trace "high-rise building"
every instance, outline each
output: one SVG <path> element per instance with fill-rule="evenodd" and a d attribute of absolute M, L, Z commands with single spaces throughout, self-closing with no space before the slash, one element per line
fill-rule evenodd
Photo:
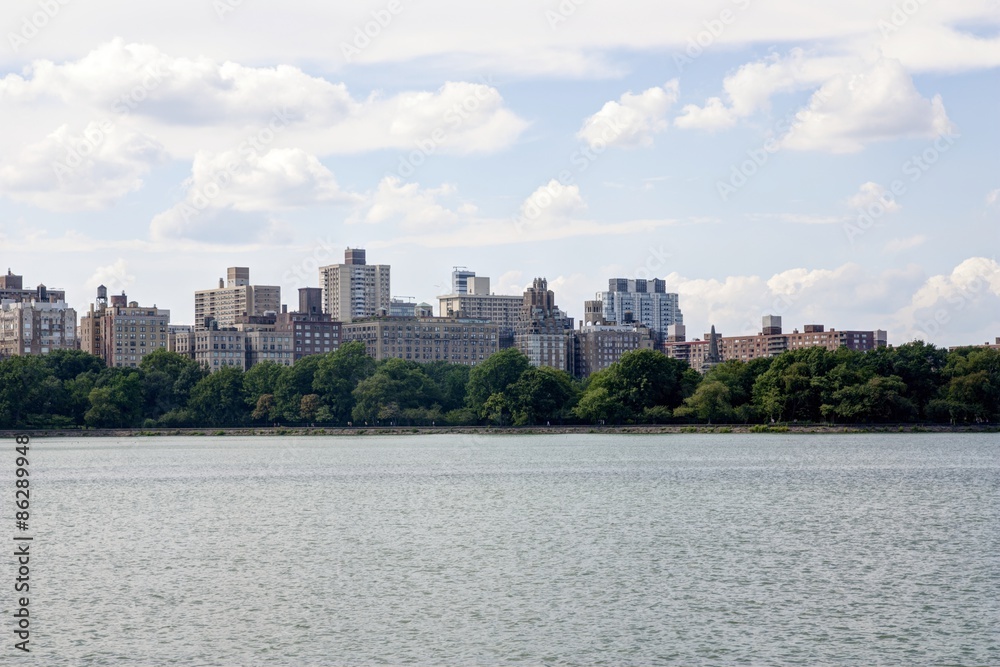
<path fill-rule="evenodd" d="M 53 302 L 36 300 L 18 301 L 3 298 L 0 302 L 0 359 L 13 356 L 32 355 L 44 355 L 58 349 L 76 349 L 78 344 L 76 335 L 77 315 L 75 310 L 62 301 Z"/>
<path fill-rule="evenodd" d="M 676 324 L 683 324 L 683 316 L 679 307 L 679 298 L 677 294 L 666 292 L 665 280 L 657 279 L 632 279 L 617 278 L 609 280 L 609 290 L 596 295 L 602 304 L 602 314 L 605 321 L 621 324 L 635 322 L 643 324 L 652 330 L 659 343 L 666 338 L 668 326 Z"/>
<path fill-rule="evenodd" d="M 345 263 L 326 266 L 319 268 L 319 278 L 323 296 L 323 311 L 331 316 L 334 321 L 349 322 L 355 319 L 375 316 L 388 313 L 390 306 L 390 267 L 386 265 L 367 265 L 365 250 L 347 248 L 345 252 Z"/>
<path fill-rule="evenodd" d="M 425 363 L 440 361 L 473 366 L 481 362 L 499 350 L 497 324 L 480 319 L 440 317 L 378 317 L 358 320 L 341 325 L 342 342 L 359 341 L 365 344 L 367 354 L 377 360 L 396 358 Z"/>
<path fill-rule="evenodd" d="M 98 287 L 96 302 L 90 305 L 89 312 L 80 318 L 80 346 L 82 350 L 102 358 L 108 366 L 123 367 L 137 367 L 144 356 L 158 349 L 168 349 L 170 310 L 141 306 L 135 301 L 129 302 L 126 294 L 114 295 L 108 301 L 107 290 L 103 285 Z"/>
<path fill-rule="evenodd" d="M 523 294 L 521 312 L 515 328 L 515 346 L 528 357 L 531 364 L 536 367 L 547 366 L 575 374 L 575 340 L 573 334 L 573 320 L 555 305 L 553 291 L 547 288 L 546 278 L 535 278 L 532 285 Z"/>
<path fill-rule="evenodd" d="M 455 293 L 439 296 L 439 314 L 444 317 L 464 317 L 489 320 L 499 325 L 500 349 L 513 347 L 515 327 L 521 313 L 524 297 L 520 295 L 496 295 L 491 293 L 489 277 L 468 277 L 465 293 Z"/>
<path fill-rule="evenodd" d="M 195 291 L 195 330 L 211 329 L 210 320 L 214 320 L 220 328 L 231 327 L 241 316 L 252 316 L 279 312 L 281 303 L 280 286 L 258 285 L 250 285 L 250 270 L 246 267 L 228 267 L 226 281 L 220 278 L 218 288 Z"/>

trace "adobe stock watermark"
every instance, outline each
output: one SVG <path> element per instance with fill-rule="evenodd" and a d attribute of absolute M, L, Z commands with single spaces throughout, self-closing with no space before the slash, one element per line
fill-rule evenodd
<path fill-rule="evenodd" d="M 224 20 L 228 14 L 233 12 L 244 4 L 244 0 L 213 0 L 213 8 L 220 20 Z"/>
<path fill-rule="evenodd" d="M 479 77 L 481 85 L 477 85 L 472 93 L 450 107 L 443 115 L 440 124 L 424 137 L 414 140 L 415 149 L 399 157 L 396 174 L 402 178 L 409 178 L 433 155 L 434 155 L 453 133 L 462 127 L 490 98 L 490 92 L 495 89 L 495 83 L 491 75 Z"/>
<path fill-rule="evenodd" d="M 355 26 L 351 42 L 341 41 L 340 48 L 346 62 L 350 63 L 372 44 L 382 33 L 386 29 L 390 26 L 396 17 L 402 13 L 406 6 L 403 0 L 389 0 L 385 7 L 370 12 L 371 20 L 367 21 L 362 25 Z"/>
<path fill-rule="evenodd" d="M 948 305 L 934 310 L 927 319 L 921 321 L 916 324 L 916 329 L 926 335 L 928 340 L 945 329 L 952 320 L 955 313 L 976 307 L 978 301 L 985 292 L 991 289 L 992 282 L 989 276 L 998 273 L 991 262 L 983 258 L 977 258 L 979 264 L 984 270 L 958 289 L 957 293 L 949 295 L 946 300 Z"/>
<path fill-rule="evenodd" d="M 927 0 L 903 0 L 905 1 L 892 5 L 892 11 L 887 19 L 880 19 L 877 24 L 879 30 L 885 39 L 902 28 L 927 2 Z"/>
<path fill-rule="evenodd" d="M 40 31 L 46 27 L 52 19 L 59 15 L 63 7 L 69 4 L 71 0 L 40 0 L 37 4 L 39 9 L 28 16 L 22 18 L 19 32 L 9 32 L 7 37 L 12 50 L 15 54 L 32 39 L 38 35 Z"/>
<path fill-rule="evenodd" d="M 294 265 L 282 275 L 282 286 L 289 286 L 293 289 L 309 286 L 309 275 L 318 279 L 320 267 L 338 262 L 337 246 L 332 235 L 328 235 L 325 239 L 316 239 L 312 246 L 312 252 Z"/>
<path fill-rule="evenodd" d="M 872 202 L 865 207 L 858 210 L 856 219 L 852 222 L 845 222 L 843 226 L 844 233 L 849 243 L 854 246 L 855 239 L 865 234 L 880 219 L 890 211 L 898 208 L 897 200 L 908 192 L 908 182 L 898 177 L 890 183 L 889 188 L 882 193 Z M 917 183 L 941 158 L 955 143 L 957 135 L 941 134 L 931 144 L 918 154 L 913 155 L 901 164 L 901 173 L 908 178 L 909 185 Z"/>
<path fill-rule="evenodd" d="M 238 159 L 234 159 L 227 162 L 224 170 L 217 171 L 210 181 L 195 191 L 189 202 L 185 201 L 180 207 L 180 213 L 185 222 L 191 221 L 203 211 L 233 183 L 235 177 L 247 165 L 252 166 L 274 141 L 278 134 L 290 124 L 291 116 L 286 108 L 273 110 L 273 114 L 267 125 L 255 133 L 248 136 L 237 148 Z"/>
<path fill-rule="evenodd" d="M 737 20 L 738 14 L 728 7 L 722 9 L 716 17 L 702 21 L 703 29 L 687 40 L 687 44 L 683 53 L 674 55 L 674 63 L 678 72 L 683 72 L 685 67 L 689 66 L 719 39 L 730 25 L 734 24 Z M 752 0 L 730 0 L 740 11 L 744 11 L 750 7 Z"/>
<path fill-rule="evenodd" d="M 560 24 L 564 23 L 575 14 L 578 8 L 586 2 L 586 0 L 561 0 L 555 10 L 549 9 L 545 11 L 545 17 L 552 31 L 556 30 Z"/>
<path fill-rule="evenodd" d="M 70 139 L 65 158 L 53 163 L 53 171 L 60 184 L 65 184 L 67 178 L 71 173 L 84 164 L 88 156 L 93 155 L 117 128 L 116 121 L 110 118 L 89 123 L 80 136 Z M 131 89 L 114 100 L 110 110 L 120 119 L 127 116 L 140 106 L 161 83 L 164 78 L 159 62 L 146 67 L 144 78 Z"/>
<path fill-rule="evenodd" d="M 651 280 L 657 277 L 658 273 L 667 266 L 667 260 L 671 259 L 673 255 L 665 249 L 663 245 L 660 245 L 655 248 L 650 247 L 649 252 L 643 264 L 639 266 L 632 272 L 635 279 Z"/>
<path fill-rule="evenodd" d="M 559 189 L 553 182 L 564 188 L 575 184 L 574 170 L 577 175 L 587 171 L 606 151 L 611 143 L 621 135 L 625 128 L 624 124 L 618 119 L 605 117 L 602 120 L 604 127 L 600 136 L 584 143 L 568 157 L 572 169 L 562 169 L 541 188 L 537 190 L 531 195 L 523 206 L 523 210 L 512 216 L 515 232 L 519 234 L 523 233 L 525 226 L 539 218 L 558 198 Z"/>
<path fill-rule="evenodd" d="M 728 202 L 729 198 L 741 189 L 769 162 L 770 158 L 782 149 L 782 140 L 792 128 L 798 111 L 786 115 L 775 123 L 771 133 L 760 146 L 746 151 L 746 159 L 731 165 L 729 177 L 725 180 L 717 179 L 716 184 L 717 193 L 723 202 Z M 812 97 L 811 104 L 820 104 L 826 100 L 828 96 L 821 87 Z"/>

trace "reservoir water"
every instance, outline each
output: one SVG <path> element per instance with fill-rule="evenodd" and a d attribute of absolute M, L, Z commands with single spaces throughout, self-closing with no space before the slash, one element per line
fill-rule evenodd
<path fill-rule="evenodd" d="M 247 437 L 33 440 L 31 452 L 31 644 L 33 662 L 46 665 L 605 664 L 793 664 L 1000 665 L 1000 436 L 993 434 L 735 435 L 655 435 Z M 3 559 L 4 664 L 11 664 L 15 565 L 11 556 Z M 8 545 L 13 531 L 13 441 L 0 469 Z"/>

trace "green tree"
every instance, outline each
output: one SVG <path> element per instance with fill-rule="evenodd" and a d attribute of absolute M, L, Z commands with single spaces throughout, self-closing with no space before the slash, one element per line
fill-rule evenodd
<path fill-rule="evenodd" d="M 528 357 L 515 348 L 509 348 L 494 354 L 471 369 L 469 375 L 467 398 L 469 407 L 473 408 L 482 416 L 486 416 L 487 410 L 485 404 L 495 393 L 505 396 L 510 386 L 517 382 L 520 378 L 522 373 L 531 367 Z M 509 398 L 503 399 L 509 403 Z"/>
<path fill-rule="evenodd" d="M 425 372 L 420 363 L 395 358 L 391 358 L 379 364 L 374 374 L 358 383 L 353 392 L 355 404 L 352 410 L 352 417 L 355 422 L 363 422 L 374 423 L 386 420 L 393 421 L 398 419 L 403 411 L 418 409 L 431 410 L 440 408 L 441 393 L 439 387 Z M 410 413 L 411 417 L 421 417 L 420 413 Z"/>
<path fill-rule="evenodd" d="M 319 362 L 311 389 L 319 395 L 328 412 L 331 421 L 344 424 L 350 420 L 355 404 L 354 390 L 360 382 L 369 377 L 375 372 L 375 361 L 367 355 L 365 345 L 359 341 L 353 341 L 340 346 L 337 351 L 323 356 Z"/>
<path fill-rule="evenodd" d="M 243 385 L 243 372 L 237 367 L 225 366 L 207 376 L 196 385 L 191 392 L 189 408 L 198 425 L 217 426 L 236 426 L 244 424 L 249 416 Z"/>
<path fill-rule="evenodd" d="M 705 380 L 698 387 L 693 395 L 685 399 L 683 406 L 675 410 L 675 415 L 682 417 L 692 417 L 710 424 L 730 421 L 733 417 L 734 411 L 731 402 L 731 391 L 725 383 L 717 380 Z"/>
<path fill-rule="evenodd" d="M 554 420 L 561 421 L 570 414 L 578 396 L 577 388 L 572 377 L 564 371 L 546 367 L 528 367 L 508 390 L 511 403 L 511 415 L 514 425 L 532 425 Z"/>
<path fill-rule="evenodd" d="M 636 350 L 624 354 L 618 362 L 593 376 L 588 383 L 575 414 L 584 420 L 629 421 L 641 420 L 644 412 L 649 408 L 661 406 L 674 410 L 694 391 L 700 380 L 700 375 L 685 363 L 653 350 Z"/>
<path fill-rule="evenodd" d="M 112 428 L 127 428 L 141 425 L 143 417 L 142 382 L 140 372 L 134 369 L 108 368 L 103 372 L 89 395 L 90 406 L 84 417 L 86 424 L 91 427 Z"/>

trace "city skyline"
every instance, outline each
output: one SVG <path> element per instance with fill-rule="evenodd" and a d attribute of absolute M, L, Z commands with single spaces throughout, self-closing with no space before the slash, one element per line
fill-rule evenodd
<path fill-rule="evenodd" d="M 627 10 L 593 1 L 514 2 L 469 12 L 450 0 L 370 2 L 346 7 L 314 7 L 293 0 L 275 8 L 227 0 L 173 3 L 169 9 L 124 10 L 100 0 L 83 10 L 73 3 L 12 2 L 0 63 L 5 122 L 0 131 L 0 268 L 10 267 L 30 284 L 62 288 L 76 312 L 85 313 L 99 284 L 171 311 L 176 322 L 194 322 L 193 292 L 213 286 L 221 266 L 250 266 L 258 284 L 280 286 L 286 295 L 318 283 L 318 267 L 341 263 L 344 246 L 367 248 L 370 263 L 393 266 L 393 292 L 433 304 L 449 291 L 453 266 L 490 276 L 494 293 L 518 295 L 541 276 L 574 321 L 610 278 L 660 278 L 678 295 L 689 330 L 752 334 L 763 314 L 864 330 L 886 329 L 895 346 L 918 337 L 944 347 L 993 341 L 1000 329 L 1000 268 L 996 256 L 1000 215 L 1000 136 L 995 123 L 1000 11 L 994 2 L 854 2 L 802 12 L 792 2 L 635 3 Z M 270 28 L 300 14 L 311 18 L 292 36 Z"/>

